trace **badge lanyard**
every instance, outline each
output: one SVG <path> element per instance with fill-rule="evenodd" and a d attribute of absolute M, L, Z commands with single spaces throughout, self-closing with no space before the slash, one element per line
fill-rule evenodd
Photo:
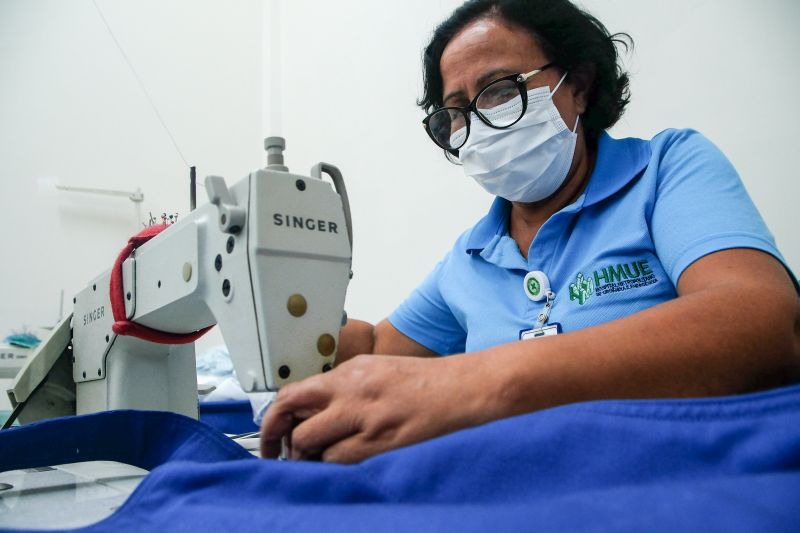
<path fill-rule="evenodd" d="M 541 271 L 531 271 L 525 277 L 523 283 L 523 288 L 527 297 L 534 302 L 545 300 L 544 307 L 537 317 L 537 321 L 534 328 L 520 331 L 520 339 L 524 340 L 546 336 L 555 335 L 560 333 L 560 324 L 547 325 L 550 314 L 556 295 L 550 288 L 549 280 L 545 273 Z"/>
<path fill-rule="evenodd" d="M 538 314 L 536 328 L 541 328 L 547 325 L 547 323 L 553 303 L 555 299 L 556 295 L 552 290 L 548 289 L 545 295 L 546 297 L 546 302 L 542 311 Z"/>

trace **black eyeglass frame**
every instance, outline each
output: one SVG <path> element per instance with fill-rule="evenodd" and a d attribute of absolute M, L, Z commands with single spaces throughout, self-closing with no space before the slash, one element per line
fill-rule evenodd
<path fill-rule="evenodd" d="M 520 73 L 511 74 L 492 81 L 482 88 L 468 105 L 461 107 L 454 106 L 442 107 L 435 110 L 427 115 L 422 121 L 424 128 L 431 139 L 438 146 L 453 155 L 458 156 L 459 149 L 465 145 L 470 133 L 470 113 L 474 112 L 483 123 L 492 128 L 497 129 L 506 129 L 517 123 L 524 115 L 527 109 L 528 100 L 527 95 L 527 80 L 533 76 L 553 66 L 553 63 L 548 63 L 539 68 L 524 74 Z M 487 118 L 481 113 L 477 107 L 477 102 L 483 93 L 492 86 L 503 81 L 511 81 L 515 82 L 523 104 L 522 112 L 518 118 L 510 124 L 502 126 L 498 126 L 491 124 Z M 444 110 L 452 110 L 460 112 L 465 117 L 466 134 L 462 143 L 458 148 L 446 147 L 437 141 L 429 126 L 429 122 L 432 116 Z"/>

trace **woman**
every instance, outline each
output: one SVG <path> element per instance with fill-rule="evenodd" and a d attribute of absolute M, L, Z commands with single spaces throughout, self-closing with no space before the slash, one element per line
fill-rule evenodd
<path fill-rule="evenodd" d="M 697 132 L 666 130 L 651 140 L 613 139 L 604 132 L 619 119 L 628 100 L 627 77 L 617 65 L 616 36 L 610 36 L 603 25 L 565 0 L 473 0 L 460 7 L 436 31 L 424 55 L 426 128 L 431 139 L 497 199 L 486 217 L 464 233 L 422 285 L 387 319 L 376 326 L 352 320 L 342 331 L 336 370 L 283 388 L 262 424 L 262 455 L 275 457 L 282 438 L 292 432 L 292 457 L 352 463 L 377 453 L 497 419 L 566 403 L 595 399 L 724 395 L 771 387 L 794 381 L 800 374 L 800 307 L 794 280 L 729 161 Z"/>

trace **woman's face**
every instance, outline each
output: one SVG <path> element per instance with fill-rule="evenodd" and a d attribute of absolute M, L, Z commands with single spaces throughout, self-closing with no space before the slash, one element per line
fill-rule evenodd
<path fill-rule="evenodd" d="M 463 28 L 448 44 L 443 52 L 440 63 L 440 69 L 443 81 L 443 106 L 466 106 L 480 90 L 493 80 L 510 74 L 525 73 L 540 68 L 550 62 L 534 39 L 527 31 L 507 25 L 497 18 L 490 17 L 477 20 Z M 572 130 L 578 116 L 585 111 L 585 99 L 583 91 L 579 91 L 565 80 L 552 99 L 567 126 Z M 543 86 L 549 86 L 552 92 L 563 74 L 558 68 L 550 68 L 531 77 L 527 83 L 528 90 Z"/>

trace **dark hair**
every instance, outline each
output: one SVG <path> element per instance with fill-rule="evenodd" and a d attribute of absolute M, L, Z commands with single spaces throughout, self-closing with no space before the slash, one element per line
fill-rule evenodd
<path fill-rule="evenodd" d="M 631 37 L 624 33 L 610 34 L 602 23 L 567 0 L 470 0 L 458 8 L 436 28 L 423 54 L 424 94 L 416 103 L 427 112 L 442 106 L 443 81 L 440 70 L 440 60 L 445 47 L 456 34 L 473 21 L 487 17 L 496 17 L 512 27 L 519 27 L 531 33 L 549 60 L 562 70 L 569 72 L 568 76 L 575 79 L 591 79 L 587 94 L 587 108 L 581 119 L 585 134 L 590 141 L 596 140 L 600 133 L 618 121 L 630 99 L 629 78 L 618 63 L 617 43 L 627 51 L 634 45 Z"/>

